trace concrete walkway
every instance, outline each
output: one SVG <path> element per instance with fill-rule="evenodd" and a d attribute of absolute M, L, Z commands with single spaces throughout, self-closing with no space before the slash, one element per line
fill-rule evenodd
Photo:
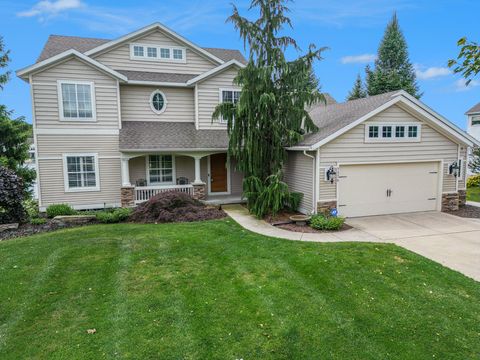
<path fill-rule="evenodd" d="M 469 205 L 473 206 L 480 207 L 480 202 L 468 201 L 466 201 L 466 204 Z"/>
<path fill-rule="evenodd" d="M 480 282 L 480 219 L 469 219 L 438 212 L 428 212 L 366 217 L 348 219 L 347 223 L 354 228 L 342 232 L 322 233 L 297 233 L 284 230 L 271 225 L 250 215 L 242 205 L 230 205 L 222 207 L 228 214 L 243 227 L 258 234 L 291 240 L 319 242 L 368 242 L 391 243 L 401 246 L 462 273 Z"/>

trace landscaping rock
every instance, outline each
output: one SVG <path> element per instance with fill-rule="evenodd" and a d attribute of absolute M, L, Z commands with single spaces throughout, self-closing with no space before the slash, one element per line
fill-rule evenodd
<path fill-rule="evenodd" d="M 94 219 L 96 219 L 95 215 L 68 215 L 64 216 L 54 216 L 53 221 L 59 224 L 84 224 L 89 223 L 96 220 Z"/>
<path fill-rule="evenodd" d="M 19 223 L 11 223 L 9 224 L 0 224 L 0 232 L 2 232 L 6 230 L 17 229 L 18 229 L 19 225 Z"/>

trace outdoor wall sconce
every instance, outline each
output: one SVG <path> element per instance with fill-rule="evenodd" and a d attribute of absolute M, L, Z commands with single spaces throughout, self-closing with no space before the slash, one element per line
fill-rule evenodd
<path fill-rule="evenodd" d="M 453 163 L 449 165 L 449 174 L 454 176 L 457 177 L 459 176 L 460 167 L 457 161 L 454 161 Z"/>
<path fill-rule="evenodd" d="M 331 166 L 327 169 L 325 169 L 325 180 L 330 182 L 332 185 L 335 181 L 337 176 L 337 172 L 335 170 L 333 166 Z"/>

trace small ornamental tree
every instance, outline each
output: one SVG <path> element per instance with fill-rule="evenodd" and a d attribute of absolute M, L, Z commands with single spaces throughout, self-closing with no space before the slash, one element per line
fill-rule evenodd
<path fill-rule="evenodd" d="M 365 88 L 361 77 L 358 73 L 356 80 L 352 89 L 349 93 L 347 97 L 347 101 L 352 100 L 363 98 L 364 98 L 368 95 Z"/>
<path fill-rule="evenodd" d="M 23 181 L 15 172 L 0 165 L 0 224 L 18 222 L 22 222 L 26 220 L 26 213 L 22 204 L 24 198 Z"/>
<path fill-rule="evenodd" d="M 307 107 L 320 101 L 325 101 L 319 90 L 319 85 L 312 68 L 313 62 L 321 59 L 322 49 L 317 49 L 312 44 L 305 55 L 291 61 L 286 59 L 285 50 L 290 46 L 298 50 L 297 44 L 293 38 L 280 35 L 285 27 L 291 27 L 291 21 L 286 15 L 289 10 L 285 5 L 286 0 L 252 0 L 250 8 L 259 12 L 259 18 L 253 22 L 241 16 L 235 6 L 233 12 L 228 21 L 232 22 L 249 50 L 248 64 L 239 70 L 234 82 L 243 89 L 237 103 L 222 103 L 217 106 L 212 119 L 224 118 L 228 121 L 229 146 L 228 154 L 236 159 L 238 169 L 244 173 L 244 191 L 249 209 L 259 217 L 263 216 L 267 213 L 274 213 L 284 206 L 288 206 L 290 195 L 287 185 L 282 180 L 282 170 L 287 154 L 285 147 L 291 146 L 301 140 L 304 133 L 316 131 L 316 127 L 308 114 Z"/>

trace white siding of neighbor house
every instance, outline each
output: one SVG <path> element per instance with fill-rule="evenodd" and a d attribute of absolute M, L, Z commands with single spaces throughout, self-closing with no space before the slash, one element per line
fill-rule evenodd
<path fill-rule="evenodd" d="M 444 160 L 443 179 L 443 193 L 456 192 L 456 180 L 453 175 L 448 175 L 448 165 L 457 159 L 458 145 L 422 121 L 420 142 L 365 143 L 365 126 L 373 122 L 418 122 L 419 120 L 397 106 L 392 106 L 374 117 L 365 123 L 359 125 L 320 148 L 320 190 L 319 197 L 320 201 L 336 199 L 336 185 L 324 181 L 325 168 L 342 163 L 363 163 L 411 161 Z"/>
<path fill-rule="evenodd" d="M 315 167 L 313 159 L 298 151 L 290 151 L 284 168 L 284 180 L 288 185 L 290 191 L 303 193 L 303 197 L 300 206 L 299 210 L 305 213 L 311 213 L 313 209 L 313 196 L 314 176 L 315 178 L 314 169 Z M 315 154 L 311 152 L 310 155 Z"/>
<path fill-rule="evenodd" d="M 203 55 L 201 55 L 159 30 L 155 31 L 124 43 L 115 48 L 110 49 L 103 53 L 92 57 L 96 60 L 116 70 L 124 70 L 141 71 L 174 73 L 193 74 L 200 74 L 213 68 L 219 65 L 212 60 L 208 59 Z M 130 43 L 161 46 L 160 45 L 186 47 L 186 63 L 175 62 L 171 62 L 135 60 L 130 60 Z"/>
<path fill-rule="evenodd" d="M 194 93 L 192 88 L 183 88 L 140 86 L 125 85 L 120 87 L 122 121 L 155 121 L 178 122 L 195 122 L 194 99 Z M 167 101 L 166 110 L 160 114 L 155 113 L 151 107 L 150 101 L 151 95 L 155 90 L 159 90 L 163 92 Z"/>
<path fill-rule="evenodd" d="M 32 76 L 32 85 L 34 97 L 35 120 L 37 129 L 45 128 L 89 128 L 93 127 L 97 129 L 114 128 L 118 129 L 119 125 L 119 121 L 117 91 L 117 82 L 114 78 L 79 60 L 75 59 L 71 59 L 47 69 Z M 59 108 L 59 98 L 57 88 L 57 80 L 87 81 L 94 82 L 94 86 L 96 118 L 95 122 L 84 120 L 74 121 L 68 120 L 64 121 L 60 121 Z"/>
<path fill-rule="evenodd" d="M 203 81 L 198 84 L 197 92 L 198 100 L 198 115 L 199 129 L 226 129 L 227 125 L 219 122 L 219 120 L 214 120 L 212 123 L 212 115 L 220 100 L 220 89 L 232 89 L 241 90 L 238 86 L 233 85 L 233 80 L 236 76 L 238 71 L 237 67 L 231 67 L 219 73 L 214 76 Z"/>

